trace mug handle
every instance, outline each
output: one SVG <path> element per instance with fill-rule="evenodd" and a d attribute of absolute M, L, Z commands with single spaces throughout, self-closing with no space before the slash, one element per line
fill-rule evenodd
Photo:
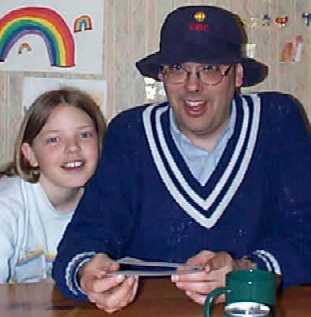
<path fill-rule="evenodd" d="M 230 292 L 230 289 L 229 289 L 225 287 L 219 287 L 210 292 L 207 296 L 204 305 L 204 317 L 209 317 L 211 316 L 211 312 L 210 311 L 211 305 L 216 297 L 221 296 L 219 295 L 224 294 Z"/>

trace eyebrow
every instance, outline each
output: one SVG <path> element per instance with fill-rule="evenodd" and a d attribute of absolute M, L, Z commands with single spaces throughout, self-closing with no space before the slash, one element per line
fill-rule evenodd
<path fill-rule="evenodd" d="M 44 130 L 42 129 L 39 134 L 39 135 L 43 135 L 51 133 L 58 133 L 64 130 L 60 129 L 52 129 Z M 93 124 L 87 124 L 89 125 L 84 125 L 78 126 L 74 129 L 76 130 L 82 130 L 88 128 L 96 129 L 95 125 Z"/>

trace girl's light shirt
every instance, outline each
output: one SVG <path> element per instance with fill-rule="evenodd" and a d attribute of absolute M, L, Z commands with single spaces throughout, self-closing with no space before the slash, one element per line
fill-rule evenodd
<path fill-rule="evenodd" d="M 63 235 L 65 229 L 72 217 L 73 211 L 65 213 L 58 211 L 53 207 L 39 183 L 30 183 L 25 181 L 19 177 L 5 177 L 0 179 L 0 224 L 1 228 L 0 235 L 0 283 L 15 282 L 21 283 L 26 282 L 35 282 L 50 277 L 53 261 L 56 255 L 58 245 Z"/>
<path fill-rule="evenodd" d="M 215 146 L 212 152 L 210 152 L 195 145 L 181 132 L 177 126 L 174 114 L 172 109 L 170 107 L 170 121 L 171 133 L 177 147 L 190 170 L 192 174 L 199 182 L 202 186 L 205 185 L 218 163 L 229 140 L 233 134 L 236 120 L 236 107 L 234 101 L 231 108 L 232 109 L 229 122 Z"/>

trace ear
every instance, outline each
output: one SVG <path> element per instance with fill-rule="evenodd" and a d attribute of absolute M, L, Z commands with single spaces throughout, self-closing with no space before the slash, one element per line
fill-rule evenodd
<path fill-rule="evenodd" d="M 236 88 L 240 88 L 241 87 L 243 83 L 243 79 L 244 73 L 243 67 L 240 63 L 235 66 L 235 84 Z"/>
<path fill-rule="evenodd" d="M 36 156 L 32 148 L 29 143 L 23 143 L 21 147 L 21 151 L 24 157 L 28 160 L 29 164 L 33 167 L 38 167 L 38 162 L 36 158 Z"/>

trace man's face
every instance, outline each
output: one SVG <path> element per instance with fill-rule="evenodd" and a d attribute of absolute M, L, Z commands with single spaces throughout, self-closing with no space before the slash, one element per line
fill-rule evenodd
<path fill-rule="evenodd" d="M 216 139 L 222 132 L 230 117 L 231 108 L 230 106 L 235 90 L 242 85 L 243 75 L 243 69 L 240 64 L 234 65 L 229 69 L 227 73 L 217 85 L 210 85 L 200 81 L 199 74 L 195 72 L 202 68 L 204 65 L 198 63 L 188 62 L 182 64 L 182 67 L 187 70 L 188 75 L 184 82 L 178 83 L 172 83 L 165 74 L 165 70 L 159 74 L 159 79 L 163 82 L 167 96 L 175 114 L 176 122 L 179 128 L 195 145 L 199 139 L 201 144 L 203 140 Z M 230 65 L 221 65 L 222 74 L 226 72 Z"/>

